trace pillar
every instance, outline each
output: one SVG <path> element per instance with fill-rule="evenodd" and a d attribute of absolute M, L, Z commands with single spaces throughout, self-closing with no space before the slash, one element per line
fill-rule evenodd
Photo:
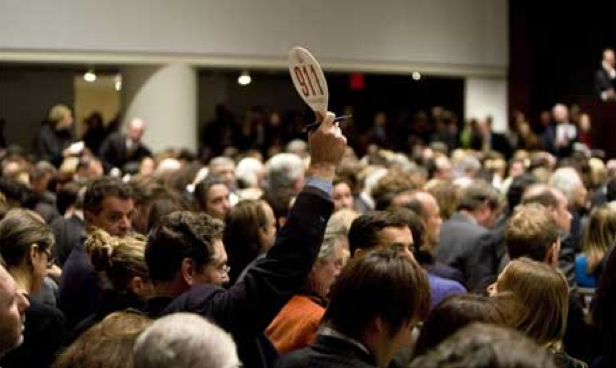
<path fill-rule="evenodd" d="M 134 117 L 138 117 L 146 121 L 147 125 L 143 140 L 155 153 L 168 148 L 186 148 L 196 151 L 198 138 L 197 97 L 197 74 L 195 69 L 191 66 L 183 64 L 170 64 L 162 66 L 130 66 L 122 69 L 122 85 L 123 105 L 126 111 L 125 118 L 129 120 Z"/>

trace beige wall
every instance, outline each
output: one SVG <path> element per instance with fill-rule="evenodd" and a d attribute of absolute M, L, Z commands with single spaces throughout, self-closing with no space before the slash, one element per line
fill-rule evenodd
<path fill-rule="evenodd" d="M 99 111 L 103 116 L 104 123 L 108 123 L 111 120 L 116 117 L 121 108 L 121 103 L 120 92 L 115 90 L 115 76 L 110 76 L 99 76 L 95 82 L 91 83 L 85 82 L 81 76 L 76 76 L 74 84 L 75 88 L 74 114 L 76 123 L 75 128 L 76 137 L 82 137 L 86 128 L 83 120 L 95 111 Z"/>

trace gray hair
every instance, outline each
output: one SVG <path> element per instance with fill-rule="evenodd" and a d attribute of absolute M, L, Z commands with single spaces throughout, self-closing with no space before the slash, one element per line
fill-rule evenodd
<path fill-rule="evenodd" d="M 134 368 L 164 368 L 168 367 L 183 368 L 230 368 L 239 366 L 239 359 L 237 355 L 236 346 L 230 335 L 217 326 L 196 314 L 184 313 L 177 313 L 158 319 L 141 334 L 134 345 Z"/>
<path fill-rule="evenodd" d="M 266 164 L 266 168 L 268 184 L 270 190 L 274 190 L 293 187 L 295 182 L 304 176 L 304 166 L 302 160 L 298 155 L 290 153 L 279 153 L 269 159 Z"/>
<path fill-rule="evenodd" d="M 238 181 L 242 182 L 248 186 L 252 188 L 259 187 L 258 173 L 263 170 L 263 164 L 260 160 L 251 157 L 247 157 L 240 160 L 235 170 L 235 174 Z"/>
<path fill-rule="evenodd" d="M 336 220 L 332 217 L 328 223 L 326 229 L 323 242 L 320 249 L 317 259 L 317 262 L 325 262 L 334 255 L 337 247 L 345 247 L 348 252 L 348 236 L 349 227 L 344 223 L 342 218 L 337 218 Z"/>
<path fill-rule="evenodd" d="M 209 168 L 211 171 L 213 167 L 218 166 L 231 166 L 235 168 L 235 162 L 231 158 L 224 156 L 217 156 L 219 157 L 212 158 L 209 164 Z"/>
<path fill-rule="evenodd" d="M 556 170 L 552 175 L 549 180 L 548 185 L 552 187 L 561 191 L 570 202 L 574 201 L 577 189 L 584 185 L 580 176 L 578 172 L 574 169 L 570 167 L 563 167 Z"/>

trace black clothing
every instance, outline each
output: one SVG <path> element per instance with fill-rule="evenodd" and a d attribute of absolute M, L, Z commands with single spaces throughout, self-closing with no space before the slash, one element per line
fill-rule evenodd
<path fill-rule="evenodd" d="M 471 142 L 471 149 L 482 151 L 487 147 L 489 150 L 499 152 L 503 154 L 507 160 L 512 156 L 513 150 L 511 144 L 508 139 L 504 134 L 492 132 L 489 137 L 489 141 L 486 145 L 482 137 L 476 135 L 472 137 Z"/>
<path fill-rule="evenodd" d="M 113 133 L 107 137 L 101 146 L 100 151 L 100 155 L 107 171 L 115 167 L 123 171 L 126 165 L 131 163 L 135 165 L 142 159 L 146 157 L 151 157 L 152 153 L 149 148 L 142 143 L 134 143 L 130 150 L 127 147 L 127 136 L 119 133 Z"/>
<path fill-rule="evenodd" d="M 464 274 L 467 279 L 467 287 L 469 291 L 483 293 L 489 285 L 495 281 L 506 254 L 506 248 L 504 240 L 505 229 L 509 219 L 509 215 L 503 215 L 497 221 L 493 229 L 481 235 L 477 240 L 470 253 L 468 267 L 468 274 Z"/>
<path fill-rule="evenodd" d="M 85 134 L 84 133 L 83 139 L 85 146 L 89 148 L 93 155 L 99 155 L 100 148 L 107 136 L 107 131 L 104 126 L 99 126 L 94 128 L 89 128 Z"/>
<path fill-rule="evenodd" d="M 281 357 L 276 363 L 275 368 L 326 368 L 330 367 L 343 368 L 371 368 L 376 367 L 376 362 L 372 354 L 370 354 L 354 344 L 336 337 L 319 335 L 315 343 L 306 348 L 295 351 Z"/>
<path fill-rule="evenodd" d="M 46 124 L 41 127 L 36 146 L 36 151 L 39 159 L 48 161 L 58 168 L 63 160 L 63 152 L 71 143 L 73 138 L 70 130 L 66 129 L 56 129 L 47 124 Z"/>
<path fill-rule="evenodd" d="M 128 309 L 140 310 L 144 310 L 144 303 L 139 300 L 136 296 L 126 293 L 120 293 L 114 290 L 104 290 L 101 295 L 100 303 L 96 312 L 79 322 L 71 332 L 66 344 L 68 346 L 73 342 L 84 332 L 97 323 L 103 320 L 107 316 L 112 313 Z"/>
<path fill-rule="evenodd" d="M 596 93 L 601 97 L 601 93 L 611 88 L 616 90 L 616 79 L 611 79 L 607 71 L 602 67 L 597 71 L 595 79 L 595 85 Z"/>
<path fill-rule="evenodd" d="M 584 363 L 567 355 L 566 353 L 562 352 L 557 352 L 553 354 L 555 363 L 558 368 L 587 368 L 587 365 Z"/>
<path fill-rule="evenodd" d="M 488 230 L 474 222 L 464 214 L 456 212 L 448 220 L 444 222 L 441 228 L 441 233 L 438 246 L 436 248 L 436 260 L 455 269 L 462 273 L 462 279 L 460 282 L 466 286 L 475 266 L 471 261 L 476 251 L 476 244 L 480 237 L 488 232 Z"/>
<path fill-rule="evenodd" d="M 265 336 L 264 331 L 282 308 L 294 294 L 302 290 L 305 280 L 317 257 L 327 222 L 333 210 L 333 202 L 325 193 L 316 188 L 306 187 L 298 196 L 285 225 L 278 234 L 274 245 L 264 258 L 260 259 L 247 273 L 243 280 L 227 289 L 212 285 L 203 285 L 195 286 L 173 300 L 169 298 L 157 298 L 148 302 L 147 312 L 154 317 L 179 312 L 193 312 L 208 318 L 233 335 L 238 348 L 238 354 L 245 367 L 272 367 L 277 354 L 273 346 Z"/>
<path fill-rule="evenodd" d="M 59 307 L 63 312 L 67 319 L 69 328 L 73 327 L 82 320 L 90 315 L 95 313 L 99 305 L 102 293 L 102 289 L 100 280 L 85 250 L 84 242 L 85 238 L 83 238 L 72 250 L 65 264 L 64 265 L 59 287 Z"/>
<path fill-rule="evenodd" d="M 55 245 L 53 249 L 54 255 L 58 263 L 58 265 L 62 267 L 65 263 L 73 248 L 85 238 L 85 225 L 83 220 L 79 216 L 73 215 L 68 218 L 61 217 L 57 218 L 50 224 L 55 240 Z"/>
<path fill-rule="evenodd" d="M 62 313 L 56 308 L 39 302 L 28 297 L 31 306 L 25 311 L 25 318 L 24 341 L 22 345 L 9 353 L 0 360 L 0 366 L 4 368 L 47 368 L 52 364 L 63 343 L 67 333 L 66 326 L 66 321 Z"/>

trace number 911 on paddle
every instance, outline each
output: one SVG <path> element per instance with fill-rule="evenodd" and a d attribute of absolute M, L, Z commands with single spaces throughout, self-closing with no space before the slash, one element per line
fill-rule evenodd
<path fill-rule="evenodd" d="M 289 71 L 295 87 L 304 100 L 321 118 L 325 116 L 328 106 L 329 93 L 327 83 L 323 72 L 318 62 L 310 52 L 304 48 L 300 47 L 294 47 L 289 53 Z"/>

